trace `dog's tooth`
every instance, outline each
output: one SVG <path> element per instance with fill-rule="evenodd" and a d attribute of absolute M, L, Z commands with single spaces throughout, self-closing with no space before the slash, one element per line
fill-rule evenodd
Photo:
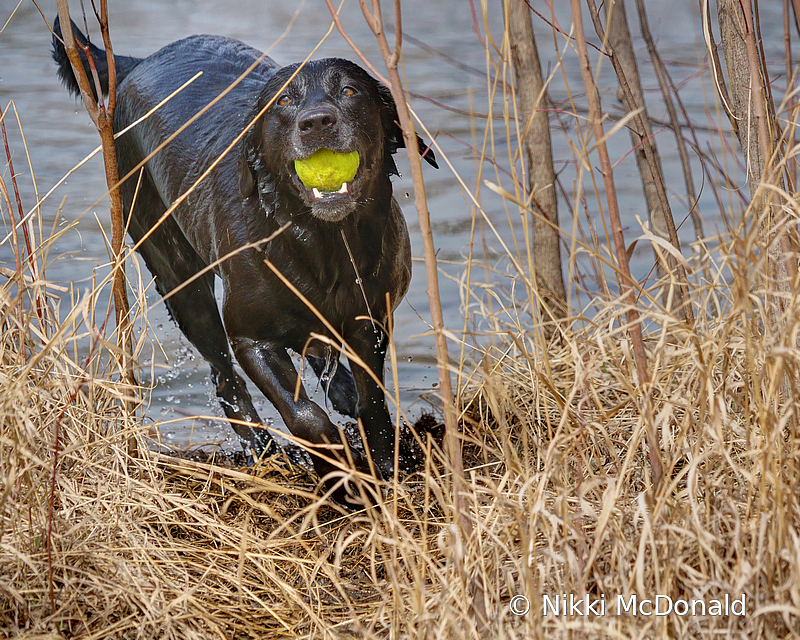
<path fill-rule="evenodd" d="M 337 191 L 327 191 L 323 192 L 316 188 L 312 188 L 312 196 L 316 199 L 329 197 L 333 195 L 342 194 L 348 194 L 349 192 L 348 183 L 344 182 L 341 186 Z"/>

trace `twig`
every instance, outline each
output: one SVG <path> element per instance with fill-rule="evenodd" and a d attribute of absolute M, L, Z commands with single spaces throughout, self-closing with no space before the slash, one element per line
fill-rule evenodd
<path fill-rule="evenodd" d="M 760 178 L 763 183 L 770 183 L 770 173 L 778 170 L 770 160 L 775 149 L 774 138 L 771 132 L 774 119 L 774 109 L 768 110 L 767 100 L 765 94 L 769 85 L 766 77 L 766 69 L 763 65 L 763 57 L 759 55 L 759 46 L 756 42 L 755 33 L 755 22 L 750 1 L 740 3 L 743 12 L 745 23 L 744 36 L 750 73 L 750 92 L 753 102 L 753 109 L 757 127 L 760 151 L 764 164 L 763 173 Z M 786 233 L 781 233 L 778 240 L 783 256 L 783 267 L 786 276 L 793 280 L 797 273 L 794 252 L 790 239 Z M 772 207 L 778 214 L 779 220 L 771 222 L 767 232 L 771 236 L 773 228 L 784 229 L 786 215 L 781 207 Z M 763 205 L 768 206 L 772 194 L 766 193 Z"/>
<path fill-rule="evenodd" d="M 594 0 L 587 0 L 590 16 L 599 37 L 603 39 L 604 52 L 612 63 L 620 85 L 627 108 L 633 115 L 636 126 L 637 132 L 642 141 L 642 146 L 658 197 L 659 202 L 668 231 L 670 243 L 680 252 L 680 245 L 663 179 L 663 175 L 657 162 L 655 147 L 652 139 L 646 136 L 646 129 L 642 116 L 627 80 L 623 69 L 611 43 L 605 36 L 603 27 Z M 680 299 L 679 307 L 688 325 L 693 324 L 694 317 L 689 290 L 689 284 L 686 271 L 679 261 L 673 265 L 677 272 L 678 292 Z"/>
<path fill-rule="evenodd" d="M 663 471 L 658 442 L 653 421 L 653 416 L 650 379 L 639 314 L 636 305 L 633 282 L 628 261 L 610 158 L 605 141 L 598 94 L 591 70 L 583 27 L 580 0 L 571 0 L 571 6 L 576 44 L 589 107 L 589 120 L 592 125 L 606 193 L 612 233 L 618 265 L 620 286 L 628 306 L 626 313 L 628 321 L 634 359 L 640 387 L 644 396 L 643 419 L 645 423 L 653 479 L 654 493 L 658 493 L 662 483 Z"/>
<path fill-rule="evenodd" d="M 36 265 L 34 259 L 30 239 L 28 232 L 27 225 L 23 223 L 24 215 L 14 169 L 12 156 L 10 150 L 7 136 L 4 118 L 4 114 L 0 112 L 0 129 L 2 129 L 2 133 L 9 170 L 18 210 L 24 238 L 27 250 L 29 263 L 32 273 L 35 277 L 37 273 Z"/>
<path fill-rule="evenodd" d="M 415 195 L 415 201 L 423 244 L 427 281 L 427 291 L 437 352 L 439 380 L 447 440 L 454 477 L 454 502 L 457 526 L 464 541 L 468 542 L 472 536 L 472 527 L 464 497 L 467 486 L 464 474 L 450 374 L 449 361 L 439 289 L 436 253 L 431 228 L 416 132 L 403 89 L 398 69 L 402 43 L 402 26 L 400 0 L 394 0 L 395 26 L 395 37 L 394 50 L 389 46 L 383 24 L 380 0 L 372 0 L 372 11 L 368 8 L 366 0 L 359 0 L 364 18 L 375 36 L 388 72 L 388 82 L 384 81 L 389 87 L 395 102 L 408 156 Z M 473 606 L 481 624 L 486 620 L 483 592 L 477 584 L 472 584 Z M 356 54 L 372 69 L 361 52 L 345 34 L 330 0 L 325 0 L 338 29 L 350 44 Z"/>
<path fill-rule="evenodd" d="M 5 183 L 1 175 L 0 177 L 0 193 L 5 201 L 9 212 L 9 216 L 12 229 L 11 233 L 13 250 L 15 261 L 14 279 L 16 282 L 17 295 L 16 300 L 16 312 L 21 327 L 24 323 L 23 320 L 25 315 L 24 306 L 24 295 L 25 287 L 20 256 L 20 251 L 17 232 L 13 214 L 13 209 Z M 20 333 L 19 349 L 18 353 L 21 360 L 25 361 L 25 336 L 23 332 Z M 2 203 L 0 203 L 0 211 L 2 211 Z"/>
<path fill-rule="evenodd" d="M 383 84 L 389 86 L 389 82 L 384 75 L 380 73 L 367 57 L 361 51 L 347 33 L 342 24 L 337 11 L 334 7 L 331 0 L 325 0 L 326 3 L 335 25 L 338 31 L 370 72 Z"/>
<path fill-rule="evenodd" d="M 784 41 L 785 70 L 786 78 L 786 96 L 792 96 L 786 109 L 788 113 L 792 113 L 795 109 L 796 99 L 793 92 L 794 88 L 794 80 L 791 43 L 791 20 L 789 0 L 783 0 L 783 19 Z M 797 181 L 797 159 L 787 163 L 786 173 L 789 186 L 789 191 L 792 192 Z M 789 152 L 794 148 L 796 140 L 796 127 L 791 125 L 787 129 L 787 134 L 791 136 L 786 142 Z"/>
<path fill-rule="evenodd" d="M 95 77 L 97 101 L 93 99 L 89 82 L 73 35 L 68 0 L 58 0 L 57 2 L 65 49 L 70 61 L 85 106 L 100 135 L 103 152 L 106 179 L 109 190 L 110 209 L 112 228 L 111 249 L 114 266 L 113 291 L 119 351 L 119 364 L 122 377 L 131 387 L 136 384 L 135 379 L 129 316 L 130 308 L 127 297 L 124 261 L 122 251 L 124 232 L 122 205 L 114 139 L 113 122 L 116 103 L 116 75 L 113 52 L 108 29 L 107 0 L 101 0 L 99 22 L 105 48 L 108 68 L 108 105 L 103 104 L 103 96 L 92 57 L 87 45 L 85 53 Z"/>
<path fill-rule="evenodd" d="M 688 151 L 682 133 L 682 129 L 671 93 L 665 72 L 665 66 L 656 46 L 650 30 L 643 0 L 636 0 L 641 32 L 646 43 L 663 98 L 675 136 L 685 182 L 690 202 L 696 203 L 697 197 Z M 696 205 L 692 207 L 691 214 L 697 240 L 704 238 L 702 219 Z"/>
<path fill-rule="evenodd" d="M 12 204 L 4 181 L 0 175 L 0 193 L 3 197 L 9 210 L 9 215 L 12 231 L 11 229 L 12 247 L 14 252 L 16 276 L 21 279 L 22 273 L 22 268 L 16 223 L 14 221 Z"/>
<path fill-rule="evenodd" d="M 122 203 L 118 187 L 119 179 L 114 141 L 113 122 L 116 87 L 115 67 L 108 29 L 106 0 L 101 0 L 100 24 L 106 50 L 109 79 L 109 102 L 107 108 L 103 103 L 103 94 L 98 85 L 97 102 L 93 100 L 88 78 L 73 35 L 68 0 L 57 0 L 58 11 L 62 29 L 63 42 L 85 106 L 101 137 L 107 183 L 109 190 L 112 227 L 112 258 L 114 265 L 113 292 L 119 351 L 118 361 L 122 378 L 133 390 L 135 383 L 129 320 L 129 306 L 125 283 L 124 264 L 121 251 L 123 238 Z M 52 544 L 53 507 L 59 448 L 59 425 L 63 410 L 56 422 L 48 524 L 49 593 L 52 607 L 55 608 L 53 589 Z M 135 439 L 128 440 L 129 453 L 135 455 Z M 85 377 L 77 386 L 67 407 L 71 404 L 84 382 Z M 91 53 L 86 51 L 90 67 L 95 68 Z M 125 401 L 126 407 L 130 411 L 135 400 Z"/>
<path fill-rule="evenodd" d="M 13 237 L 16 258 L 19 263 L 16 229 L 17 224 L 21 225 L 27 251 L 27 257 L 30 270 L 34 279 L 38 278 L 38 269 L 32 248 L 28 227 L 23 208 L 13 165 L 13 161 L 8 141 L 4 118 L 5 113 L 0 113 L 0 122 L 7 160 L 19 215 L 19 223 L 15 223 L 9 202 L 9 213 L 12 226 L 14 230 Z M 43 326 L 45 321 L 42 301 L 38 292 L 34 292 L 35 303 L 37 315 Z M 21 279 L 22 275 L 19 264 L 16 265 Z M 24 359 L 24 348 L 20 352 Z M 20 295 L 20 305 L 22 305 L 22 299 Z"/>

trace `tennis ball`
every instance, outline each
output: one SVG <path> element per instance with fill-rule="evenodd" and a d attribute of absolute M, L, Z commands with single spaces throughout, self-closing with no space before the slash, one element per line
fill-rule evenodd
<path fill-rule="evenodd" d="M 358 151 L 346 153 L 339 153 L 326 148 L 322 148 L 304 160 L 295 160 L 295 169 L 303 185 L 308 189 L 317 189 L 323 192 L 334 192 L 339 191 L 343 184 L 352 180 L 356 173 L 360 163 L 360 159 Z"/>

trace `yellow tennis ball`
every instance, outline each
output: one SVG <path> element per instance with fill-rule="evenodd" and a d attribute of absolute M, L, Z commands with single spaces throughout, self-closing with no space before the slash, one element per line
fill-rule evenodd
<path fill-rule="evenodd" d="M 324 148 L 302 160 L 295 160 L 295 169 L 303 185 L 308 189 L 317 189 L 324 192 L 334 192 L 339 191 L 344 183 L 349 182 L 354 178 L 360 163 L 360 159 L 358 151 L 346 153 L 340 153 Z"/>

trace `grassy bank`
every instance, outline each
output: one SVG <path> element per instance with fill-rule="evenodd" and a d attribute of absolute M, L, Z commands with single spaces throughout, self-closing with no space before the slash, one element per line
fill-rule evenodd
<path fill-rule="evenodd" d="M 316 480 L 304 472 L 263 464 L 252 472 L 151 453 L 145 426 L 122 410 L 125 390 L 113 381 L 114 367 L 103 371 L 99 351 L 87 361 L 76 357 L 74 341 L 89 331 L 81 321 L 89 301 L 48 313 L 42 284 L 27 284 L 22 307 L 10 281 L 2 289 L 0 483 L 0 627 L 6 637 L 454 637 L 481 627 L 473 607 L 477 593 L 488 615 L 481 637 L 751 637 L 786 638 L 797 632 L 800 576 L 797 401 L 780 395 L 783 378 L 796 379 L 796 299 L 787 301 L 785 330 L 775 334 L 768 308 L 758 304 L 749 280 L 758 266 L 757 243 L 734 237 L 723 243 L 712 270 L 720 278 L 696 290 L 703 307 L 716 310 L 688 327 L 655 306 L 647 312 L 652 412 L 646 415 L 643 390 L 637 385 L 625 334 L 622 304 L 597 302 L 593 319 L 574 318 L 545 352 L 539 334 L 516 330 L 496 310 L 483 321 L 494 337 L 477 359 L 466 362 L 460 399 L 469 511 L 475 534 L 468 544 L 457 543 L 448 460 L 433 443 L 423 470 L 408 479 L 381 512 L 343 513 L 312 496 Z M 745 616 L 611 616 L 618 597 L 654 598 L 658 593 L 676 600 L 746 598 Z M 544 596 L 605 594 L 606 616 L 543 616 Z M 642 444 L 645 415 L 655 422 L 668 481 L 655 494 Z M 530 598 L 531 612 L 516 617 L 508 607 L 515 594 Z"/>
<path fill-rule="evenodd" d="M 557 122 L 572 151 L 572 182 L 561 180 L 562 240 L 568 256 L 569 311 L 557 322 L 541 317 L 539 284 L 530 267 L 529 208 L 525 203 L 519 125 L 511 72 L 486 38 L 489 74 L 484 119 L 474 123 L 475 182 L 462 177 L 466 204 L 474 209 L 473 241 L 461 266 L 463 317 L 447 318 L 466 480 L 462 495 L 473 536 L 465 541 L 459 533 L 450 457 L 433 438 L 421 437 L 426 458 L 418 472 L 389 487 L 383 508 L 346 513 L 316 495 L 317 478 L 301 467 L 266 460 L 250 470 L 224 462 L 188 460 L 155 450 L 155 430 L 134 402 L 146 402 L 149 390 L 123 387 L 113 358 L 116 348 L 111 312 L 96 309 L 107 281 L 82 292 L 58 291 L 38 278 L 52 240 L 30 227 L 31 260 L 21 234 L 14 240 L 19 264 L 4 266 L 0 305 L 0 638 L 511 638 L 800 638 L 800 351 L 800 308 L 795 283 L 776 279 L 772 246 L 793 235 L 798 206 L 791 184 L 794 142 L 783 138 L 761 193 L 780 194 L 779 206 L 789 220 L 781 228 L 745 194 L 734 138 L 722 123 L 708 134 L 716 146 L 696 157 L 717 203 L 718 234 L 683 248 L 692 319 L 672 307 L 678 283 L 673 275 L 637 277 L 634 295 L 643 330 L 649 383 L 643 383 L 634 361 L 629 315 L 603 214 L 605 197 L 582 107 L 569 104 L 581 90 L 562 96 Z M 128 269 L 140 360 L 153 336 L 142 291 L 150 276 Z M 627 237 L 661 252 L 664 248 L 644 224 L 626 229 Z M 9 170 L 5 171 L 3 214 L 17 216 Z M 552 609 L 571 597 L 596 603 L 557 615 Z M 783 124 L 797 121 L 797 107 L 790 100 L 776 108 Z M 654 458 L 664 469 L 663 482 L 653 482 Z M 712 96 L 707 112 L 722 113 Z M 697 132 L 690 126 L 680 134 L 690 140 Z M 628 136 L 622 125 L 609 136 Z M 655 616 L 658 603 L 672 612 Z M 744 602 L 741 616 L 729 603 Z"/>

